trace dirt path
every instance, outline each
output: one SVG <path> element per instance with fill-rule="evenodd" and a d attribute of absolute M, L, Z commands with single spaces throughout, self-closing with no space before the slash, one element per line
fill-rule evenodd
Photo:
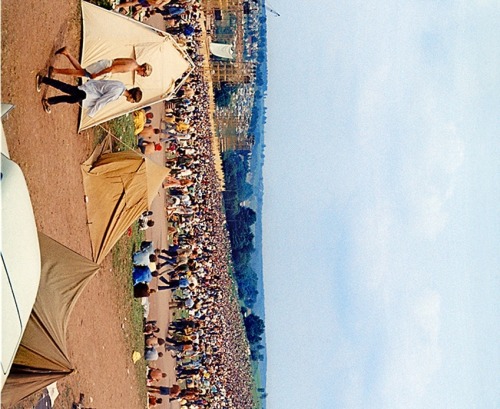
<path fill-rule="evenodd" d="M 3 1 L 1 5 L 2 41 L 2 102 L 13 103 L 16 107 L 4 122 L 4 126 L 11 156 L 23 168 L 30 191 L 39 230 L 54 238 L 83 255 L 90 258 L 90 244 L 86 221 L 80 165 L 90 153 L 92 144 L 89 134 L 77 134 L 78 106 L 53 106 L 53 113 L 48 115 L 42 110 L 40 102 L 41 94 L 37 94 L 35 88 L 35 74 L 49 65 L 53 59 L 53 51 L 66 44 L 75 55 L 79 55 L 81 32 L 80 2 L 73 0 L 38 0 L 36 5 L 32 2 Z M 56 408 L 68 408 L 81 392 L 93 400 L 92 407 L 101 408 L 145 408 L 145 402 L 139 402 L 135 369 L 126 348 L 126 344 L 121 327 L 124 317 L 118 306 L 121 294 L 115 289 L 109 259 L 88 286 L 76 306 L 71 319 L 68 341 L 71 359 L 78 371 L 58 384 L 61 395 L 56 402 Z"/>

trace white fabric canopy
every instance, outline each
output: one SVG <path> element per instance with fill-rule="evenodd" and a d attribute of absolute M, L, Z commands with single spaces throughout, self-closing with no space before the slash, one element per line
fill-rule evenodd
<path fill-rule="evenodd" d="M 109 79 L 120 80 L 129 88 L 139 86 L 143 92 L 143 97 L 141 102 L 137 104 L 131 104 L 123 97 L 105 106 L 91 119 L 83 108 L 80 123 L 80 131 L 148 105 L 171 97 L 193 69 L 194 63 L 169 34 L 134 20 L 115 12 L 110 11 L 83 1 L 82 9 L 84 33 L 81 65 L 85 67 L 102 59 L 129 58 L 135 58 L 139 64 L 147 62 L 154 68 L 150 77 L 141 77 L 133 73 L 115 74 Z"/>
<path fill-rule="evenodd" d="M 234 59 L 234 50 L 232 44 L 212 43 L 210 45 L 210 52 L 216 56 L 223 58 L 232 59 Z"/>

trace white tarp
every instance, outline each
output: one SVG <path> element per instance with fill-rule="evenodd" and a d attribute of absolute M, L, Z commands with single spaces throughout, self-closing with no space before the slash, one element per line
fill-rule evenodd
<path fill-rule="evenodd" d="M 223 58 L 232 59 L 234 58 L 234 52 L 233 45 L 229 44 L 215 43 L 211 43 L 210 46 L 210 52 L 216 56 Z"/>
<path fill-rule="evenodd" d="M 139 64 L 147 62 L 154 68 L 150 77 L 141 77 L 132 73 L 120 74 L 114 74 L 111 79 L 120 80 L 129 88 L 139 86 L 143 92 L 143 97 L 141 102 L 137 104 L 131 104 L 122 97 L 100 109 L 92 119 L 82 110 L 80 125 L 80 131 L 145 106 L 171 97 L 195 66 L 192 61 L 169 34 L 134 20 L 115 12 L 110 11 L 83 1 L 82 8 L 84 36 L 83 40 L 81 65 L 85 67 L 101 59 L 130 58 L 135 58 Z"/>

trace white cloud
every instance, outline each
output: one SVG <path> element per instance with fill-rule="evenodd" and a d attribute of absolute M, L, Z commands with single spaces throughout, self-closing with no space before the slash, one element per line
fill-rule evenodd
<path fill-rule="evenodd" d="M 413 160 L 410 169 L 406 169 L 406 174 L 413 173 L 408 179 L 407 191 L 409 198 L 409 210 L 413 213 L 412 220 L 414 229 L 428 239 L 433 240 L 444 230 L 449 219 L 448 206 L 453 197 L 456 181 L 456 175 L 459 171 L 464 161 L 465 153 L 464 142 L 456 136 L 456 131 L 453 124 L 442 124 L 437 126 L 429 132 L 429 137 L 423 139 L 421 151 L 415 151 Z"/>
<path fill-rule="evenodd" d="M 441 304 L 441 296 L 435 291 L 429 290 L 422 294 L 416 301 L 413 307 L 413 315 L 417 325 L 431 342 L 431 343 L 436 344 L 439 336 L 440 326 Z"/>
<path fill-rule="evenodd" d="M 422 403 L 429 391 L 429 386 L 433 384 L 434 377 L 441 366 L 442 360 L 439 339 L 441 314 L 440 307 L 440 297 L 438 293 L 432 290 L 424 290 L 413 300 L 405 306 L 403 299 L 397 307 L 401 311 L 389 317 L 390 335 L 390 343 L 387 348 L 388 354 L 385 360 L 385 367 L 380 386 L 385 404 L 381 407 L 402 408 L 422 408 Z"/>

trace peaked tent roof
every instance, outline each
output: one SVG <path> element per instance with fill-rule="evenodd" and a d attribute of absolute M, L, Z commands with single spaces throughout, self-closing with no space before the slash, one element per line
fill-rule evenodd
<path fill-rule="evenodd" d="M 84 188 L 87 199 L 87 215 L 92 245 L 93 258 L 97 263 L 101 262 L 132 223 L 145 211 L 149 208 L 163 181 L 169 174 L 170 170 L 133 151 L 106 153 L 96 157 L 95 152 L 82 166 Z"/>
<path fill-rule="evenodd" d="M 138 86 L 143 92 L 143 100 L 137 104 L 132 104 L 122 98 L 110 103 L 97 112 L 92 119 L 82 109 L 80 124 L 80 130 L 85 129 L 140 108 L 171 97 L 178 89 L 194 67 L 194 63 L 169 34 L 115 12 L 109 11 L 87 2 L 82 2 L 83 28 L 84 32 L 82 50 L 82 60 L 81 65 L 85 67 L 102 59 L 129 58 L 135 58 L 139 64 L 147 62 L 153 66 L 152 74 L 148 77 L 137 76 L 132 73 L 114 74 L 112 78 L 123 82 L 128 88 Z"/>
<path fill-rule="evenodd" d="M 9 406 L 52 383 L 68 375 L 73 371 L 71 362 L 69 361 L 66 340 L 66 333 L 70 315 L 76 302 L 87 284 L 99 269 L 98 265 L 43 234 L 39 232 L 39 237 L 42 265 L 41 279 L 36 301 L 14 362 L 13 366 L 2 391 L 2 405 Z"/>
<path fill-rule="evenodd" d="M 214 43 L 213 41 L 210 45 L 210 52 L 216 56 L 222 58 L 230 59 L 234 59 L 235 57 L 234 48 L 232 44 Z"/>

